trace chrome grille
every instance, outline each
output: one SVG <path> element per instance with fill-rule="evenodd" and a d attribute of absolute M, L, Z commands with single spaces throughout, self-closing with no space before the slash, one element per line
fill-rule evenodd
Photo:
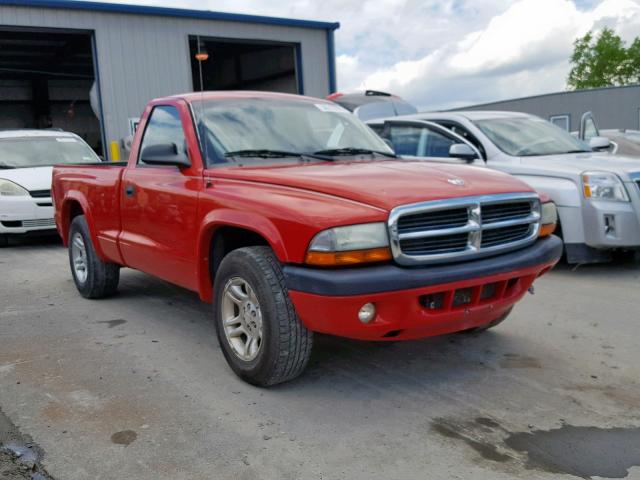
<path fill-rule="evenodd" d="M 448 228 L 452 228 L 464 226 L 468 220 L 468 213 L 466 207 L 456 209 L 408 215 L 399 218 L 398 223 L 398 229 L 403 232 L 421 231 Z"/>
<path fill-rule="evenodd" d="M 415 265 L 467 259 L 500 253 L 525 246 L 533 242 L 537 238 L 540 226 L 540 201 L 535 193 L 515 193 L 472 197 L 466 197 L 401 206 L 392 210 L 388 224 L 392 251 L 397 262 L 404 265 Z"/>
<path fill-rule="evenodd" d="M 517 225 L 489 230 L 483 232 L 481 243 L 481 248 L 491 247 L 502 244 L 519 240 L 528 236 L 531 225 L 529 224 L 520 224 L 522 225 Z"/>
<path fill-rule="evenodd" d="M 55 222 L 53 218 L 45 219 L 23 220 L 21 225 L 26 228 L 43 227 L 55 227 Z"/>

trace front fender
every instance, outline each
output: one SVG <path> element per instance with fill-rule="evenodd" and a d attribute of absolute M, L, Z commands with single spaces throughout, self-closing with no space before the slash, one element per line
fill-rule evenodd
<path fill-rule="evenodd" d="M 522 180 L 541 193 L 546 193 L 558 207 L 570 207 L 579 208 L 582 206 L 581 201 L 581 194 L 579 186 L 572 180 L 565 178 L 550 177 L 542 176 L 515 174 L 516 177 Z"/>
<path fill-rule="evenodd" d="M 579 186 L 573 181 L 567 178 L 563 178 L 529 175 L 520 175 L 516 174 L 516 176 L 524 181 L 541 193 L 547 194 L 557 207 L 563 238 L 566 243 L 585 243 L 585 238 L 582 206 L 582 195 Z"/>
<path fill-rule="evenodd" d="M 257 213 L 230 209 L 217 209 L 206 214 L 201 222 L 197 256 L 198 260 L 197 267 L 198 271 L 199 291 L 200 298 L 204 301 L 211 302 L 213 287 L 210 276 L 209 265 L 210 245 L 215 232 L 222 227 L 234 227 L 249 230 L 263 237 L 267 242 L 280 262 L 288 264 L 289 256 L 279 231 L 270 220 Z"/>

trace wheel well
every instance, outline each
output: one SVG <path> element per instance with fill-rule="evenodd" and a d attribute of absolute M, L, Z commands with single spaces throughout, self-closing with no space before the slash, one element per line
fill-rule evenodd
<path fill-rule="evenodd" d="M 84 213 L 82 208 L 79 202 L 75 201 L 71 201 L 69 207 L 69 214 L 68 216 L 69 220 L 69 224 L 71 223 L 76 216 L 83 215 Z"/>
<path fill-rule="evenodd" d="M 72 222 L 75 217 L 84 214 L 84 212 L 79 202 L 73 200 L 69 200 L 66 206 L 66 211 L 65 220 L 66 222 L 64 234 L 67 236 Z"/>
<path fill-rule="evenodd" d="M 210 247 L 209 264 L 209 270 L 212 284 L 217 271 L 224 257 L 233 250 L 240 248 L 252 246 L 269 246 L 268 241 L 259 234 L 251 230 L 235 227 L 220 227 L 215 233 L 211 241 Z"/>

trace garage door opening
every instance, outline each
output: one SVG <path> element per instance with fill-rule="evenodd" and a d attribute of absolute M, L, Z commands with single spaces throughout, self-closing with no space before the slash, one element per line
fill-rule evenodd
<path fill-rule="evenodd" d="M 100 111 L 97 102 L 97 92 L 94 93 L 94 108 L 92 108 L 90 98 L 95 81 L 92 36 L 90 32 L 77 32 L 0 28 L 0 123 L 0 129 L 11 129 L 34 128 L 40 129 L 55 128 L 73 132 L 82 137 L 98 154 L 102 154 L 102 139 L 99 121 L 94 109 Z"/>
<path fill-rule="evenodd" d="M 298 45 L 246 40 L 236 40 L 209 38 L 190 36 L 189 38 L 192 73 L 194 90 L 250 90 L 273 91 L 288 93 L 302 93 L 300 68 L 298 58 Z"/>

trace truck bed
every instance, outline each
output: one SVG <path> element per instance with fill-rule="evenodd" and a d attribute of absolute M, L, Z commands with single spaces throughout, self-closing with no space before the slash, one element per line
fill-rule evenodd
<path fill-rule="evenodd" d="M 80 211 L 90 212 L 91 217 L 88 221 L 97 244 L 96 246 L 108 259 L 121 262 L 120 254 L 117 245 L 117 238 L 121 228 L 120 203 L 121 179 L 127 162 L 101 162 L 89 164 L 71 164 L 54 166 L 52 182 L 52 196 L 56 205 L 64 205 L 64 209 L 56 208 L 55 216 L 56 224 L 65 244 L 69 243 L 66 234 L 68 227 L 64 222 L 70 209 L 82 207 Z"/>

